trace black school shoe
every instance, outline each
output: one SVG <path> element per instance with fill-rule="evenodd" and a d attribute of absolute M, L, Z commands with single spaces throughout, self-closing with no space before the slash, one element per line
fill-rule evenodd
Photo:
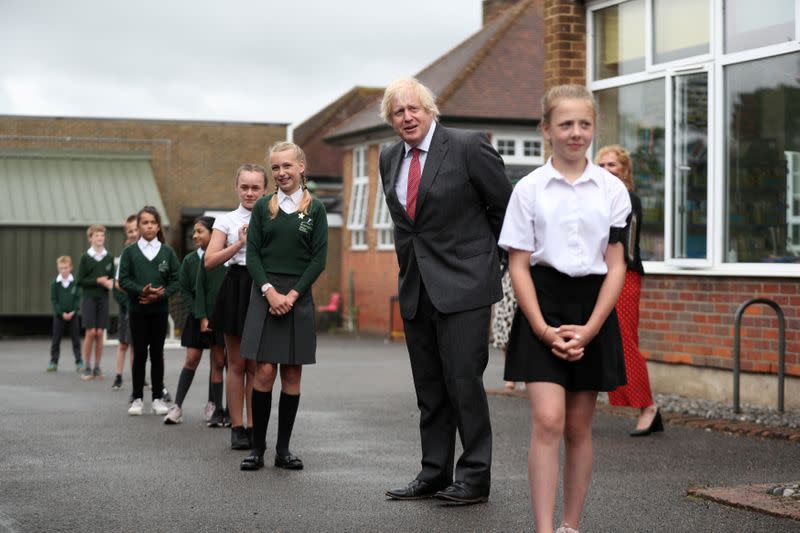
<path fill-rule="evenodd" d="M 286 455 L 276 454 L 275 459 L 274 466 L 280 468 L 290 470 L 302 470 L 304 465 L 301 459 L 290 453 Z"/>
<path fill-rule="evenodd" d="M 231 427 L 231 449 L 236 450 L 249 450 L 251 447 L 249 438 L 246 430 L 243 426 Z"/>
<path fill-rule="evenodd" d="M 252 471 L 259 470 L 264 467 L 263 452 L 252 450 L 248 456 L 240 462 L 240 470 L 245 471 Z"/>
<path fill-rule="evenodd" d="M 216 408 L 207 423 L 207 427 L 212 428 L 224 427 L 224 413 L 222 409 Z"/>

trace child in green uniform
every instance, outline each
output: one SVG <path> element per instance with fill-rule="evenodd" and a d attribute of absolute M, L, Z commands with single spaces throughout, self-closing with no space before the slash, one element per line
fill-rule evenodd
<path fill-rule="evenodd" d="M 164 364 L 163 350 L 168 324 L 168 298 L 178 290 L 178 276 L 179 264 L 173 249 L 164 243 L 160 214 L 155 207 L 146 206 L 137 213 L 137 221 L 141 237 L 137 243 L 124 249 L 120 259 L 119 284 L 129 295 L 130 321 L 134 353 L 133 380 L 133 401 L 128 410 L 128 415 L 141 415 L 143 411 L 143 396 L 144 374 L 148 351 L 151 363 L 152 410 L 155 415 L 166 415 L 169 406 L 162 400 L 163 390 Z"/>
<path fill-rule="evenodd" d="M 269 158 L 272 174 L 277 186 L 276 193 L 255 202 L 247 235 L 247 266 L 254 281 L 242 337 L 241 356 L 257 362 L 252 400 L 253 414 L 253 433 L 252 452 L 240 464 L 241 470 L 257 470 L 264 466 L 265 438 L 271 407 L 272 390 L 276 376 L 280 371 L 281 383 L 278 418 L 278 433 L 274 466 L 297 471 L 303 468 L 303 461 L 289 450 L 289 443 L 299 404 L 302 365 L 315 363 L 316 342 L 312 285 L 325 268 L 327 249 L 327 216 L 323 204 L 312 196 L 303 185 L 306 160 L 302 149 L 294 143 L 280 141 L 271 148 Z"/>
<path fill-rule="evenodd" d="M 208 427 L 225 427 L 230 425 L 230 420 L 225 409 L 223 409 L 223 376 L 226 360 L 224 334 L 222 328 L 211 324 L 210 320 L 228 268 L 223 264 L 211 269 L 199 268 L 197 275 L 193 313 L 195 318 L 199 321 L 201 335 L 207 338 L 210 345 L 211 357 L 210 394 L 210 402 L 214 407 L 213 411 L 207 421 Z M 203 217 L 211 220 L 211 228 L 213 228 L 214 219 L 209 217 Z M 210 237 L 205 246 L 207 247 L 210 242 Z"/>
<path fill-rule="evenodd" d="M 79 320 L 77 315 L 80 305 L 80 291 L 72 275 L 72 259 L 68 256 L 59 256 L 57 260 L 57 268 L 59 273 L 51 285 L 51 299 L 53 310 L 53 335 L 50 354 L 50 362 L 47 368 L 47 372 L 53 372 L 57 370 L 60 353 L 60 344 L 64 326 L 68 327 L 72 343 L 73 353 L 75 358 L 76 370 L 80 371 L 82 367 Z"/>
<path fill-rule="evenodd" d="M 131 343 L 131 336 L 129 320 L 129 302 L 128 295 L 120 288 L 118 280 L 118 270 L 112 294 L 119 305 L 118 336 L 118 346 L 116 360 L 116 375 L 112 386 L 112 390 L 120 390 L 123 382 L 122 377 L 126 354 Z M 137 219 L 136 215 L 132 214 L 126 220 L 124 227 L 126 238 L 124 246 L 128 246 L 135 243 L 139 238 Z M 133 364 L 133 358 L 131 355 L 130 360 L 131 369 Z"/>
<path fill-rule="evenodd" d="M 210 348 L 212 373 L 211 382 L 218 384 L 221 398 L 217 398 L 221 405 L 222 370 L 224 363 L 224 337 L 220 334 L 217 340 L 211 337 L 207 319 L 205 319 L 205 332 L 202 327 L 201 319 L 196 316 L 196 302 L 200 297 L 198 283 L 200 271 L 206 272 L 202 265 L 202 258 L 209 243 L 214 220 L 212 217 L 198 217 L 195 221 L 192 238 L 198 249 L 186 255 L 181 265 L 179 273 L 179 283 L 183 302 L 188 312 L 181 337 L 181 345 L 186 347 L 186 359 L 179 377 L 174 404 L 170 408 L 164 419 L 164 424 L 177 424 L 182 422 L 182 404 L 192 382 L 204 348 Z M 214 278 L 219 278 L 218 289 L 224 275 L 225 267 L 220 265 L 208 273 Z M 203 308 L 203 319 L 206 315 Z"/>
<path fill-rule="evenodd" d="M 91 246 L 81 257 L 78 268 L 77 277 L 77 284 L 82 288 L 81 316 L 85 333 L 83 349 L 83 357 L 85 364 L 84 373 L 81 379 L 88 380 L 95 378 L 102 378 L 100 367 L 102 355 L 104 331 L 108 328 L 109 314 L 109 290 L 113 288 L 114 266 L 113 256 L 104 248 L 106 228 L 101 225 L 91 225 L 86 232 Z M 91 363 L 91 355 L 94 347 L 95 357 L 93 370 Z"/>

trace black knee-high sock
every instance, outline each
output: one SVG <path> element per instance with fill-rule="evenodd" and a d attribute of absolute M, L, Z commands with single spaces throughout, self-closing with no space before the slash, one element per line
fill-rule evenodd
<path fill-rule="evenodd" d="M 276 451 L 281 455 L 287 455 L 289 452 L 289 444 L 299 404 L 300 395 L 291 395 L 281 392 L 279 403 L 279 414 L 278 433 Z"/>
<path fill-rule="evenodd" d="M 223 382 L 217 383 L 211 383 L 210 387 L 211 389 L 211 400 L 215 405 L 215 409 L 221 411 L 223 407 L 222 403 L 223 401 L 222 394 L 223 396 Z"/>
<path fill-rule="evenodd" d="M 179 378 L 175 399 L 175 403 L 180 407 L 190 387 L 196 371 L 183 367 L 179 376 Z"/>
<path fill-rule="evenodd" d="M 263 455 L 266 448 L 265 440 L 271 409 L 272 391 L 265 392 L 259 391 L 254 388 L 252 392 L 252 400 L 253 426 L 252 442 L 253 450 Z"/>

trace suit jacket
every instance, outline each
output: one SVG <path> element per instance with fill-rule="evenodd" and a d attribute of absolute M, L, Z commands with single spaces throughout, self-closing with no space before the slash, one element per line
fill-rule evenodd
<path fill-rule="evenodd" d="M 502 159 L 482 133 L 448 128 L 436 124 L 423 170 L 417 200 L 415 221 L 410 219 L 404 206 L 399 203 L 394 189 L 404 152 L 404 144 L 401 140 L 380 153 L 380 170 L 386 199 L 394 225 L 395 246 L 399 264 L 398 292 L 401 315 L 406 319 L 412 319 L 416 313 L 420 287 L 423 283 L 434 306 L 442 313 L 459 312 L 490 305 L 502 298 L 501 275 L 497 243 L 512 186 L 506 175 Z"/>

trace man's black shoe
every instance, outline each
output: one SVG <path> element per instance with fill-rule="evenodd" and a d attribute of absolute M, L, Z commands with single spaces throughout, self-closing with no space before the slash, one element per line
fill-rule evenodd
<path fill-rule="evenodd" d="M 442 485 L 426 482 L 418 479 L 415 479 L 403 487 L 394 488 L 388 491 L 384 494 L 390 499 L 401 500 L 412 500 L 430 498 L 441 489 Z"/>
<path fill-rule="evenodd" d="M 482 503 L 488 501 L 489 489 L 479 489 L 471 486 L 462 481 L 456 481 L 448 487 L 435 493 L 434 497 L 439 500 L 451 505 L 468 505 Z"/>
<path fill-rule="evenodd" d="M 263 453 L 256 451 L 252 451 L 246 458 L 241 461 L 240 466 L 240 470 L 247 471 L 251 471 L 258 470 L 264 467 Z"/>
<path fill-rule="evenodd" d="M 282 455 L 276 454 L 275 459 L 274 466 L 280 468 L 290 470 L 299 470 L 303 469 L 303 463 L 301 459 L 290 453 L 286 455 Z"/>

